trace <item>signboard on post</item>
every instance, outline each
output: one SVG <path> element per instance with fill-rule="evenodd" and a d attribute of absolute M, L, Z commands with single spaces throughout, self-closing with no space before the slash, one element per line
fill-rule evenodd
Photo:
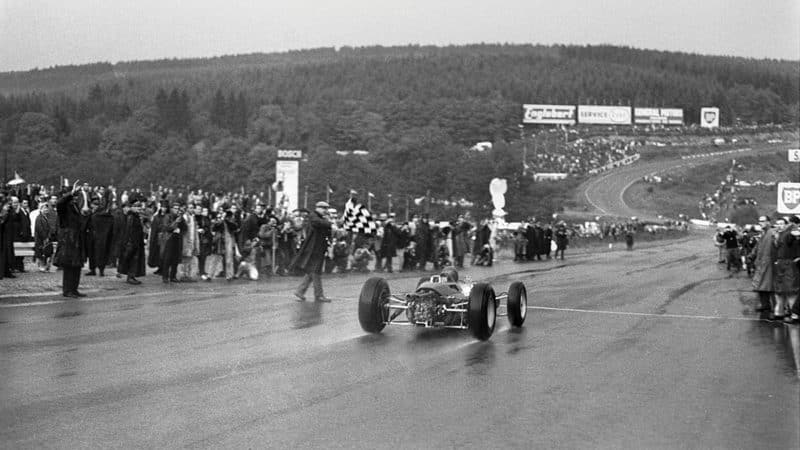
<path fill-rule="evenodd" d="M 575 106 L 571 105 L 555 105 L 533 104 L 523 104 L 523 123 L 532 124 L 558 124 L 573 125 L 576 123 L 575 110 Z"/>
<path fill-rule="evenodd" d="M 778 190 L 777 209 L 780 214 L 800 214 L 800 183 L 791 183 L 786 182 L 782 183 L 778 183 Z"/>
<path fill-rule="evenodd" d="M 701 109 L 700 126 L 706 128 L 715 128 L 719 127 L 719 108 L 715 107 L 703 107 Z"/>
<path fill-rule="evenodd" d="M 299 161 L 302 157 L 302 150 L 282 150 L 278 149 L 278 159 L 276 162 L 276 181 L 275 185 L 276 197 L 275 206 L 285 208 L 289 211 L 296 210 L 299 206 Z"/>

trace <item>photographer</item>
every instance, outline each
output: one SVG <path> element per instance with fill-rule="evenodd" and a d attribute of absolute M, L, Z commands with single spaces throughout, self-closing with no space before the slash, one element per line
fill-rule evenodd
<path fill-rule="evenodd" d="M 186 225 L 178 204 L 172 204 L 170 212 L 163 217 L 161 224 L 158 230 L 158 237 L 161 254 L 160 269 L 163 283 L 178 282 L 177 275 L 177 271 L 178 265 L 181 261 L 182 247 L 182 236 L 186 231 Z"/>
<path fill-rule="evenodd" d="M 0 280 L 4 277 L 9 278 L 15 278 L 11 271 L 14 260 L 14 252 L 13 243 L 15 234 L 13 230 L 14 216 L 15 214 L 11 207 L 10 199 L 2 192 L 0 192 Z"/>
<path fill-rule="evenodd" d="M 63 296 L 72 298 L 85 297 L 86 295 L 77 291 L 80 281 L 81 269 L 87 257 L 85 250 L 85 241 L 89 218 L 89 208 L 81 208 L 77 194 L 80 190 L 77 180 L 71 190 L 66 186 L 63 191 L 62 196 L 57 203 L 58 222 L 59 226 L 58 235 L 58 247 L 54 260 L 54 264 L 62 269 L 63 274 L 62 285 Z"/>

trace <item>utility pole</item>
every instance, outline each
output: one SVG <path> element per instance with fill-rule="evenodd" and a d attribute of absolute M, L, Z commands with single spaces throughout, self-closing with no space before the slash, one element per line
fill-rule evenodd
<path fill-rule="evenodd" d="M 520 132 L 520 139 L 522 140 L 523 146 L 522 169 L 522 175 L 525 176 L 527 175 L 527 143 L 525 139 L 524 132 L 524 124 L 520 124 L 518 125 Z"/>
<path fill-rule="evenodd" d="M 8 170 L 7 172 L 8 164 L 8 149 L 9 145 L 5 145 L 3 142 L 3 137 L 1 131 L 0 133 L 0 144 L 3 148 L 4 161 L 3 168 L 3 182 L 8 182 Z"/>

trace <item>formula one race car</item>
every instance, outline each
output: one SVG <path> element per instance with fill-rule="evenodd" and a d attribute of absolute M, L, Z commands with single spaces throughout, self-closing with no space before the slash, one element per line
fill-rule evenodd
<path fill-rule="evenodd" d="M 415 291 L 401 296 L 391 295 L 387 282 L 384 278 L 376 277 L 368 279 L 362 288 L 359 300 L 359 321 L 362 328 L 369 333 L 379 333 L 388 324 L 399 324 L 426 327 L 436 327 L 462 329 L 469 329 L 477 339 L 486 340 L 493 334 L 497 315 L 507 315 L 512 326 L 521 327 L 525 319 L 527 310 L 527 295 L 525 285 L 521 282 L 513 282 L 510 286 L 508 292 L 495 295 L 494 289 L 488 283 L 473 283 L 468 280 L 459 281 L 457 270 L 448 267 L 440 274 L 420 279 Z M 505 308 L 505 314 L 498 314 L 498 308 Z M 405 319 L 398 318 L 404 314 Z"/>

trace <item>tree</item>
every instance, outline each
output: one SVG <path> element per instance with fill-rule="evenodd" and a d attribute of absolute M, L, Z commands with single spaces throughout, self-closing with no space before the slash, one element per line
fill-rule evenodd
<path fill-rule="evenodd" d="M 204 149 L 199 156 L 197 173 L 198 177 L 198 183 L 208 190 L 226 191 L 234 189 L 244 184 L 251 175 L 250 164 L 247 158 L 250 149 L 244 140 L 237 138 L 230 137 L 223 139 L 215 145 Z"/>
<path fill-rule="evenodd" d="M 196 181 L 198 161 L 194 156 L 189 145 L 183 138 L 172 135 L 161 143 L 157 151 L 131 169 L 122 182 L 122 186 L 145 186 L 150 183 L 157 184 L 167 183 L 175 186 L 194 185 Z"/>
<path fill-rule="evenodd" d="M 99 148 L 99 152 L 118 163 L 119 173 L 124 174 L 154 153 L 159 146 L 159 139 L 155 132 L 151 129 L 147 114 L 140 112 L 140 114 L 134 113 L 134 117 L 121 124 L 112 125 L 103 132 L 102 138 Z"/>

